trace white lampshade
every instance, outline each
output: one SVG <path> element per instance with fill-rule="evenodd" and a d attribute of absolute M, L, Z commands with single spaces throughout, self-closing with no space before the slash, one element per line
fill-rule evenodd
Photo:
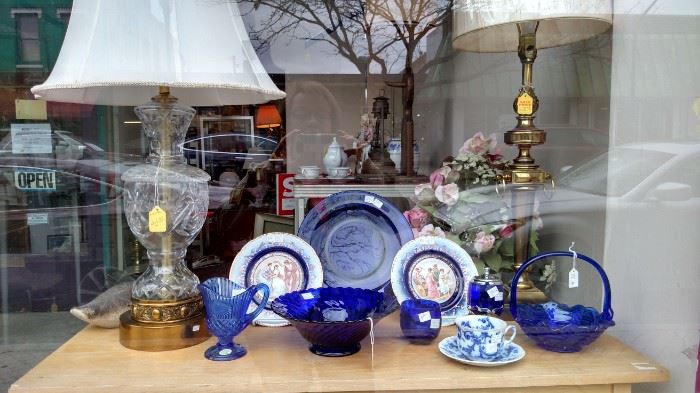
<path fill-rule="evenodd" d="M 612 23 L 612 0 L 457 0 L 454 8 L 453 19 L 453 48 L 460 50 L 478 52 L 502 52 L 517 51 L 519 39 L 517 22 L 540 21 L 537 33 L 537 48 L 544 48 L 562 45 L 586 39 L 606 31 Z"/>
<path fill-rule="evenodd" d="M 145 103 L 158 93 L 158 86 L 169 86 L 172 94 L 183 104 L 193 106 L 208 106 L 254 104 L 282 98 L 286 95 L 274 85 L 259 60 L 250 42 L 235 1 L 187 0 L 74 0 L 68 29 L 57 61 L 48 79 L 42 84 L 32 88 L 32 92 L 40 99 L 65 102 L 131 106 Z"/>

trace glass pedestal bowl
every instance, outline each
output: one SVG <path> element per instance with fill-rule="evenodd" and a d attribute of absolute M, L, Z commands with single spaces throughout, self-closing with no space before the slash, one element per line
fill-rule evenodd
<path fill-rule="evenodd" d="M 360 341 L 370 333 L 372 323 L 368 318 L 374 318 L 377 311 L 381 308 L 384 298 L 384 294 L 375 290 L 351 288 L 316 288 L 288 293 L 275 299 L 271 305 L 273 311 L 290 322 L 311 345 L 309 348 L 312 353 L 322 356 L 336 357 L 352 355 L 361 349 Z"/>

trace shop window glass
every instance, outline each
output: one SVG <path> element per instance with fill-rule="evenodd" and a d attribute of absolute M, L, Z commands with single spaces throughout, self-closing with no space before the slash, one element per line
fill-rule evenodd
<path fill-rule="evenodd" d="M 531 213 L 516 212 L 507 181 L 496 173 L 510 167 L 520 148 L 504 143 L 517 123 L 518 95 L 528 108 L 528 97 L 521 96 L 521 61 L 514 51 L 463 51 L 455 46 L 455 2 L 436 0 L 378 1 L 170 0 L 148 2 L 141 14 L 115 24 L 114 35 L 143 23 L 177 29 L 209 27 L 188 25 L 188 16 L 163 13 L 171 2 L 238 6 L 255 53 L 277 88 L 287 93 L 284 99 L 256 105 L 197 106 L 181 147 L 185 164 L 208 173 L 208 207 L 200 213 L 204 223 L 185 253 L 185 264 L 201 280 L 230 276 L 235 258 L 255 239 L 269 232 L 299 233 L 299 225 L 335 191 L 361 190 L 383 195 L 398 213 L 376 226 L 408 225 L 412 236 L 444 236 L 468 254 L 481 273 L 488 266 L 508 286 L 514 270 L 516 231 L 527 221 L 533 228 L 524 242 L 529 254 L 573 248 L 601 262 L 611 281 L 616 324 L 606 332 L 671 372 L 671 382 L 634 387 L 632 392 L 680 392 L 695 387 L 697 376 L 700 264 L 695 263 L 700 235 L 700 144 L 700 77 L 700 3 L 690 0 L 615 0 L 612 27 L 586 39 L 539 49 L 531 78 L 539 101 L 534 123 L 546 133 L 546 140 L 525 155 L 553 178 L 539 183 Z M 14 0 L 0 19 L 0 304 L 1 308 L 0 367 L 0 391 L 8 387 L 87 325 L 69 311 L 138 278 L 148 267 L 149 254 L 129 228 L 123 174 L 147 161 L 153 147 L 132 107 L 38 101 L 29 89 L 46 81 L 62 47 L 67 26 L 85 16 L 72 11 L 73 0 Z M 398 246 L 382 248 L 386 233 L 374 230 L 365 210 L 354 214 L 332 211 L 315 223 L 335 238 L 315 247 L 326 270 L 348 268 L 345 278 L 390 271 Z M 578 264 L 579 288 L 567 286 L 571 259 L 551 259 L 534 266 L 530 275 L 539 294 L 557 302 L 599 307 L 603 299 L 598 272 L 584 264 Z M 246 277 L 269 281 L 276 294 L 298 281 L 289 265 L 271 263 L 268 271 L 250 269 Z M 457 287 L 438 268 L 415 279 L 415 293 L 440 297 Z M 223 56 L 205 44 L 187 42 L 198 57 L 212 59 L 210 65 L 231 63 L 231 70 L 247 69 L 251 64 Z M 375 350 L 402 333 L 396 320 L 378 322 Z M 388 353 L 374 352 L 374 371 L 383 370 Z M 356 248 L 334 252 L 340 262 L 329 267 L 334 247 L 344 242 Z M 371 358 L 369 338 L 353 360 Z M 310 374 L 309 386 L 322 387 L 323 372 Z M 123 369 L 140 369 L 142 360 L 135 355 Z M 152 53 L 154 60 L 176 48 L 162 46 Z M 344 360 L 314 358 L 316 368 Z M 116 347 L 119 331 L 86 330 L 96 334 L 111 334 Z M 294 331 L 249 327 L 262 334 Z M 261 349 L 250 341 L 244 343 L 251 355 Z M 394 285 L 388 275 L 372 286 Z M 486 0 L 459 1 L 479 5 L 500 3 Z M 130 44 L 151 43 L 152 36 L 144 36 Z M 100 345 L 91 342 L 85 351 L 101 351 Z M 297 350 L 309 356 L 300 337 Z M 425 347 L 436 354 L 438 340 Z M 522 362 L 534 362 L 540 357 L 527 355 Z M 129 64 L 123 72 L 139 75 Z M 105 55 L 120 54 L 110 45 Z M 520 331 L 516 342 L 528 342 Z M 440 370 L 425 373 L 440 378 Z M 414 140 L 406 141 L 410 127 Z"/>

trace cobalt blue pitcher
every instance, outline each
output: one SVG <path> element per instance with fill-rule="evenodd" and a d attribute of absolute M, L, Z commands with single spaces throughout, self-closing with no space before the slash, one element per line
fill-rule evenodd
<path fill-rule="evenodd" d="M 208 359 L 218 361 L 225 361 L 237 359 L 245 355 L 248 351 L 241 345 L 233 342 L 234 337 L 242 332 L 264 308 L 269 296 L 269 287 L 262 283 L 250 287 L 246 289 L 223 277 L 214 277 L 197 286 L 203 297 L 206 313 L 206 322 L 209 329 L 218 339 L 217 344 L 207 349 L 204 356 Z M 263 297 L 255 311 L 247 313 L 249 306 L 259 290 Z"/>

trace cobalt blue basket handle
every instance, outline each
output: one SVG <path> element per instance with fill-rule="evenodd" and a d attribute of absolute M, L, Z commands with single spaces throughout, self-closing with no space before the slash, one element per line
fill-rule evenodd
<path fill-rule="evenodd" d="M 556 252 L 549 252 L 536 255 L 525 262 L 516 272 L 511 283 L 510 294 L 510 311 L 515 320 L 517 317 L 517 282 L 522 273 L 531 265 L 538 261 L 546 258 L 561 257 L 572 257 L 577 256 L 577 258 L 589 263 L 594 267 L 601 276 L 604 288 L 604 293 L 603 309 L 602 313 L 605 319 L 612 320 L 614 313 L 611 306 L 611 291 L 608 278 L 602 267 L 593 259 L 583 254 L 566 251 L 560 251 Z"/>

